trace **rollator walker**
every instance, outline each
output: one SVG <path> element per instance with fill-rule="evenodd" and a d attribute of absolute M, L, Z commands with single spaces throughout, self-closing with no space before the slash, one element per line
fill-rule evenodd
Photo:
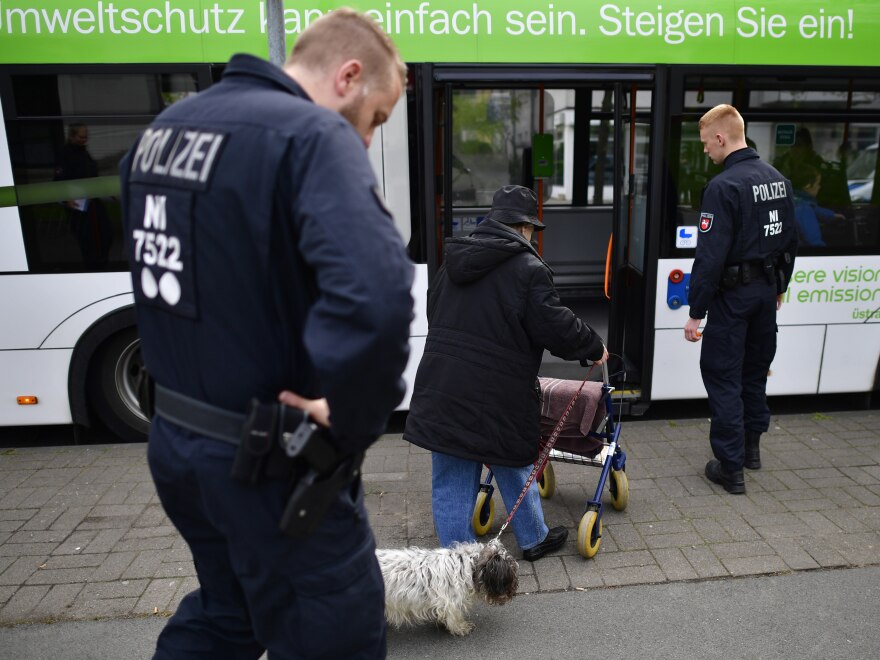
<path fill-rule="evenodd" d="M 603 382 L 583 381 L 539 378 L 542 397 L 542 407 L 539 463 L 547 455 L 536 476 L 540 497 L 551 498 L 556 489 L 556 479 L 551 461 L 602 468 L 594 498 L 587 501 L 578 527 L 577 540 L 578 551 L 584 558 L 593 558 L 598 551 L 602 534 L 603 492 L 607 481 L 612 508 L 620 512 L 627 507 L 629 496 L 628 478 L 625 471 L 626 455 L 619 443 L 620 423 L 614 420 L 611 395 L 615 388 L 609 384 L 607 363 L 602 363 Z M 472 520 L 474 531 L 479 536 L 485 535 L 491 527 L 494 518 L 493 473 L 488 468 L 478 490 Z M 555 432 L 558 436 L 547 454 L 546 449 Z"/>

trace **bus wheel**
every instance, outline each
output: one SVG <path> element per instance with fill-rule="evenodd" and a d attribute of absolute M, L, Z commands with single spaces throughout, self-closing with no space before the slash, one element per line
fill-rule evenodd
<path fill-rule="evenodd" d="M 140 408 L 137 395 L 138 378 L 143 366 L 140 348 L 140 341 L 135 328 L 129 328 L 113 335 L 99 347 L 93 358 L 88 381 L 89 399 L 93 409 L 109 430 L 125 442 L 141 442 L 146 440 L 150 425 L 149 421 Z"/>

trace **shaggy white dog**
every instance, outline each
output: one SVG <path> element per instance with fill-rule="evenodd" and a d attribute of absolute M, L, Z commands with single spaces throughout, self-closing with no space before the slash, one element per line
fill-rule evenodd
<path fill-rule="evenodd" d="M 518 584 L 518 564 L 499 541 L 495 540 L 487 544 L 477 543 L 458 544 L 450 548 L 426 549 L 415 547 L 400 549 L 378 549 L 376 552 L 384 579 L 387 621 L 396 627 L 431 622 L 442 623 L 453 635 L 468 635 L 475 625 L 465 619 L 476 594 L 489 604 L 500 605 L 507 603 L 515 596 Z"/>

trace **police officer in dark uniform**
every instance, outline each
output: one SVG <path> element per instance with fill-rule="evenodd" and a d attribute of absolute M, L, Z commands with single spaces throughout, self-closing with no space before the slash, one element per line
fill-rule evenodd
<path fill-rule="evenodd" d="M 745 141 L 743 119 L 734 107 L 722 103 L 709 111 L 700 119 L 700 136 L 706 153 L 715 164 L 723 164 L 724 170 L 709 182 L 703 192 L 696 257 L 692 269 L 688 296 L 690 316 L 684 327 L 685 339 L 694 342 L 703 339 L 700 364 L 712 416 L 710 442 L 715 459 L 706 463 L 706 477 L 732 493 L 745 494 L 743 468 L 760 469 L 759 443 L 761 434 L 768 429 L 770 414 L 766 398 L 766 377 L 776 351 L 776 315 L 792 274 L 797 246 L 797 231 L 791 183 L 774 168 L 759 159 L 758 154 Z M 702 336 L 698 329 L 708 311 L 708 319 Z"/>
<path fill-rule="evenodd" d="M 366 151 L 375 128 L 387 119 L 404 89 L 405 69 L 392 42 L 369 17 L 341 9 L 314 22 L 300 37 L 283 69 L 248 55 L 235 55 L 218 84 L 165 110 L 150 126 L 121 163 L 127 245 L 144 360 L 156 383 L 155 410 L 147 454 L 161 503 L 192 551 L 200 588 L 185 597 L 159 637 L 155 658 L 258 658 L 267 648 L 272 658 L 379 658 L 385 655 L 384 591 L 358 477 L 363 451 L 383 432 L 389 415 L 402 398 L 412 309 L 412 265 L 379 194 Z"/>

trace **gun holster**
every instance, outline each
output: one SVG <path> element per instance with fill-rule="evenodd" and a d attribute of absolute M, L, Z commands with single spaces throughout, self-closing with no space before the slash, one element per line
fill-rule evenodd
<path fill-rule="evenodd" d="M 242 430 L 240 444 L 232 468 L 232 477 L 249 484 L 255 484 L 264 478 L 293 477 L 291 492 L 280 522 L 280 528 L 286 535 L 303 539 L 314 531 L 343 488 L 353 484 L 359 477 L 364 454 L 349 455 L 340 453 L 329 439 L 327 431 L 310 421 L 307 412 L 278 403 L 265 404 L 252 399 Z"/>
<path fill-rule="evenodd" d="M 741 266 L 737 264 L 736 265 L 726 266 L 721 277 L 720 285 L 723 290 L 728 290 L 733 289 L 739 286 L 741 282 Z"/>
<path fill-rule="evenodd" d="M 265 475 L 267 464 L 273 445 L 277 445 L 277 434 L 280 403 L 264 404 L 255 399 L 252 399 L 242 428 L 239 447 L 234 460 L 231 475 L 235 479 L 251 485 L 255 484 Z"/>
<path fill-rule="evenodd" d="M 334 465 L 323 474 L 311 468 L 300 478 L 296 481 L 281 519 L 280 528 L 288 536 L 295 538 L 304 538 L 311 534 L 322 520 L 327 510 L 345 487 L 352 487 L 359 482 L 361 465 L 365 454 L 361 452 L 353 456 L 350 456 Z"/>

